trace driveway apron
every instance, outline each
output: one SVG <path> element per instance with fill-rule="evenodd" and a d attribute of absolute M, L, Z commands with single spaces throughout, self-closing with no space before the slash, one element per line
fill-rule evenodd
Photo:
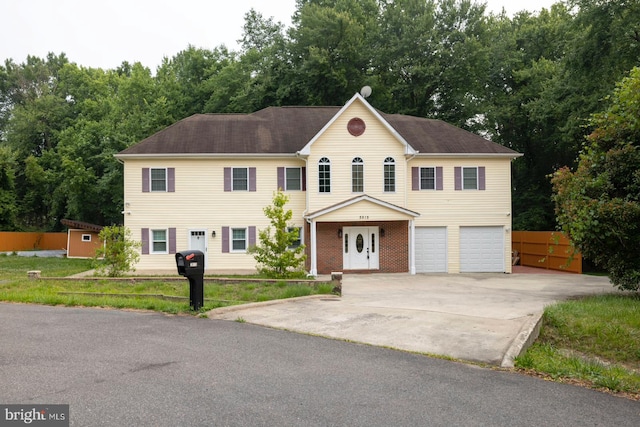
<path fill-rule="evenodd" d="M 210 318 L 236 320 L 275 328 L 374 345 L 508 367 L 513 366 L 513 360 L 536 335 L 544 306 L 560 300 L 585 295 L 616 292 L 607 278 L 563 273 L 538 275 L 534 274 L 363 274 L 344 275 L 341 297 L 319 296 L 215 309 L 208 313 Z"/>

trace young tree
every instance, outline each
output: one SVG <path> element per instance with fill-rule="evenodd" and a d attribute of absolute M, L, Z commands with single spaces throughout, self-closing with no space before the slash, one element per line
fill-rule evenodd
<path fill-rule="evenodd" d="M 98 274 L 114 277 L 120 276 L 129 271 L 135 271 L 135 263 L 139 261 L 140 256 L 137 250 L 141 245 L 141 243 L 133 240 L 130 230 L 123 226 L 109 226 L 102 229 L 99 236 L 104 245 L 96 250 L 94 258 L 94 265 Z"/>
<path fill-rule="evenodd" d="M 270 219 L 271 226 L 259 231 L 259 244 L 249 249 L 258 263 L 259 272 L 269 277 L 278 278 L 302 277 L 304 273 L 304 261 L 306 257 L 303 253 L 305 245 L 293 246 L 299 238 L 299 232 L 297 228 L 288 224 L 292 217 L 292 211 L 283 208 L 290 198 L 279 190 L 274 195 L 272 205 L 268 206 L 263 209 L 266 217 Z"/>
<path fill-rule="evenodd" d="M 573 172 L 566 168 L 557 171 L 552 177 L 558 222 L 584 256 L 607 271 L 613 284 L 621 289 L 638 290 L 640 286 L 640 260 L 638 253 L 640 240 L 640 68 L 634 68 L 628 77 L 621 81 L 610 100 L 610 106 L 605 112 L 592 116 L 591 123 L 595 129 L 587 138 L 587 145 L 580 156 L 577 169 Z"/>

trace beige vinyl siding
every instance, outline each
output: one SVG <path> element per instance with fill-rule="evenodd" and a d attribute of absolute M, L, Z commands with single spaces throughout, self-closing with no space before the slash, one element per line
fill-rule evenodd
<path fill-rule="evenodd" d="M 304 160 L 282 158 L 278 159 L 159 159 L 149 160 L 127 159 L 124 166 L 125 186 L 125 212 L 131 212 L 124 215 L 125 225 L 131 229 L 135 239 L 142 240 L 141 228 L 158 229 L 176 228 L 176 249 L 180 251 L 189 249 L 189 231 L 195 229 L 207 229 L 208 269 L 251 270 L 255 268 L 255 261 L 250 254 L 222 253 L 222 227 L 243 227 L 256 226 L 256 242 L 258 231 L 270 225 L 262 209 L 271 204 L 274 193 L 277 189 L 277 167 L 282 166 L 305 167 Z M 175 192 L 142 192 L 142 168 L 175 167 Z M 256 167 L 256 192 L 246 191 L 224 192 L 224 167 Z M 175 270 L 175 258 L 173 254 L 159 255 L 142 255 L 137 270 Z M 302 226 L 306 200 L 306 191 L 287 191 L 290 200 L 286 207 L 293 212 L 292 224 Z M 211 237 L 214 230 L 217 237 Z"/>
<path fill-rule="evenodd" d="M 343 222 L 366 221 L 386 221 L 409 220 L 413 219 L 413 217 L 380 205 L 367 201 L 361 201 L 332 212 L 330 212 L 317 218 L 318 221 L 327 222 Z"/>
<path fill-rule="evenodd" d="M 406 164 L 404 154 L 404 147 L 384 126 L 372 113 L 359 102 L 354 102 L 311 146 L 307 167 L 308 173 L 307 188 L 310 198 L 309 212 L 313 212 L 362 194 L 368 195 L 405 208 Z M 327 157 L 331 162 L 331 193 L 318 193 L 318 161 L 323 157 Z M 352 193 L 351 171 L 352 161 L 356 156 L 364 160 L 364 191 L 360 193 Z M 384 192 L 384 160 L 390 156 L 395 159 L 396 192 Z M 366 127 L 364 134 L 355 138 L 347 131 L 347 124 L 354 116 L 364 120 Z"/>
<path fill-rule="evenodd" d="M 502 226 L 505 230 L 505 265 L 507 272 L 511 271 L 510 249 L 511 229 L 511 160 L 503 158 L 434 158 L 414 158 L 408 164 L 409 171 L 412 167 L 434 167 L 441 166 L 443 170 L 443 191 L 429 190 L 412 191 L 411 172 L 406 182 L 408 202 L 407 208 L 422 214 L 415 222 L 415 226 L 446 226 L 448 231 L 448 272 L 453 273 L 460 272 L 460 226 Z M 480 167 L 485 166 L 485 190 L 455 190 L 455 167 Z"/>

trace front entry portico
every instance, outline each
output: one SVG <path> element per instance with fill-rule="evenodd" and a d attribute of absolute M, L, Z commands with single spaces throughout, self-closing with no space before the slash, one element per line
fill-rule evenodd
<path fill-rule="evenodd" d="M 379 267 L 379 227 L 345 227 L 343 230 L 343 268 L 346 270 L 377 270 Z"/>
<path fill-rule="evenodd" d="M 414 250 L 414 219 L 420 215 L 405 208 L 365 195 L 361 195 L 305 215 L 309 239 L 307 248 L 308 262 L 307 266 L 311 275 L 327 274 L 333 271 L 347 271 L 406 272 L 415 273 Z"/>

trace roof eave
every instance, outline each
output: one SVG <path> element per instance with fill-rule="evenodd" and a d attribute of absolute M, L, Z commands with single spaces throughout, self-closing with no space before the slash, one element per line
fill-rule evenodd
<path fill-rule="evenodd" d="M 435 157 L 442 158 L 452 157 L 459 158 L 510 158 L 512 159 L 524 156 L 524 154 L 515 152 L 513 153 L 416 153 L 415 157 L 420 158 L 431 158 Z"/>
<path fill-rule="evenodd" d="M 277 158 L 294 158 L 298 157 L 297 153 L 164 153 L 150 154 L 115 154 L 114 157 L 121 160 L 138 159 L 136 160 L 151 159 L 164 159 L 168 158 L 175 159 L 214 159 L 218 158 L 222 159 L 237 158 L 254 159 Z"/>

